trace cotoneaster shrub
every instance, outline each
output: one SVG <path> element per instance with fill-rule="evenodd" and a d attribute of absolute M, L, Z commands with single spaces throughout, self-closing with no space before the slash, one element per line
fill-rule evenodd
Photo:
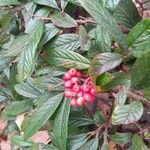
<path fill-rule="evenodd" d="M 9 138 L 13 150 L 18 148 L 22 149 L 37 150 L 106 150 L 119 149 L 126 150 L 147 150 L 150 146 L 149 140 L 150 136 L 149 128 L 150 88 L 150 19 L 142 19 L 137 10 L 132 0 L 33 0 L 0 0 L 0 105 L 1 111 L 0 118 L 7 121 L 7 126 L 0 136 Z M 48 136 L 47 141 L 43 143 L 33 141 L 33 135 L 44 131 Z"/>

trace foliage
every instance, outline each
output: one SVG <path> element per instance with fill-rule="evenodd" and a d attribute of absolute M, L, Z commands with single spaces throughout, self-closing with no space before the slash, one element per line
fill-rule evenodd
<path fill-rule="evenodd" d="M 150 19 L 142 20 L 132 0 L 32 0 L 0 0 L 0 7 L 1 11 L 0 16 L 0 103 L 4 108 L 1 112 L 0 117 L 9 121 L 3 133 L 11 135 L 11 140 L 12 144 L 24 149 L 61 150 L 98 150 L 111 149 L 111 142 L 117 147 L 124 146 L 134 150 L 142 149 L 147 150 L 150 145 L 144 136 L 148 129 L 142 124 L 142 120 L 150 107 L 150 94 Z M 96 90 L 95 100 L 90 103 L 86 103 L 83 107 L 72 107 L 69 99 L 64 96 L 63 76 L 71 67 L 81 71 L 85 79 L 91 78 Z M 31 137 L 41 130 L 47 130 L 51 142 L 42 144 L 33 142 Z M 16 120 L 19 114 L 25 116 L 20 126 Z M 122 30 L 123 26 L 127 32 Z M 109 113 L 106 112 L 108 107 Z"/>

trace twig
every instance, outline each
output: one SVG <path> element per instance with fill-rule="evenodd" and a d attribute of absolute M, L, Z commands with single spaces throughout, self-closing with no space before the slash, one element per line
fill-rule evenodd
<path fill-rule="evenodd" d="M 133 92 L 128 92 L 128 96 L 137 100 L 138 100 L 147 105 L 150 107 L 150 102 L 145 98 L 144 97 Z"/>

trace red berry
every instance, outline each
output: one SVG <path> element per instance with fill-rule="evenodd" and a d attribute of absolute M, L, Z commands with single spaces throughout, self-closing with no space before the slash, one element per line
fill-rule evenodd
<path fill-rule="evenodd" d="M 78 106 L 77 105 L 76 100 L 75 98 L 72 98 L 70 102 L 70 105 L 74 107 Z"/>
<path fill-rule="evenodd" d="M 83 84 L 82 87 L 83 92 L 89 92 L 91 90 L 91 86 L 87 85 L 88 84 Z"/>
<path fill-rule="evenodd" d="M 85 93 L 83 97 L 86 102 L 92 102 L 94 98 L 94 96 L 90 94 Z"/>
<path fill-rule="evenodd" d="M 77 94 L 77 97 L 82 97 L 83 96 L 83 92 L 81 91 L 80 90 Z"/>
<path fill-rule="evenodd" d="M 68 72 L 71 76 L 75 76 L 77 71 L 75 68 L 71 68 Z"/>
<path fill-rule="evenodd" d="M 73 87 L 73 91 L 75 92 L 79 92 L 80 90 L 80 86 L 77 84 L 76 83 Z"/>
<path fill-rule="evenodd" d="M 66 98 L 71 98 L 73 96 L 73 92 L 70 90 L 65 90 L 64 94 Z"/>
<path fill-rule="evenodd" d="M 73 86 L 73 82 L 70 80 L 66 81 L 65 80 L 64 86 L 67 88 L 71 88 Z"/>
<path fill-rule="evenodd" d="M 93 95 L 95 95 L 96 92 L 94 88 L 91 88 L 90 93 Z"/>
<path fill-rule="evenodd" d="M 82 106 L 84 103 L 84 98 L 82 97 L 77 98 L 77 102 L 76 100 L 78 106 Z"/>
<path fill-rule="evenodd" d="M 66 81 L 66 80 L 70 80 L 72 76 L 67 72 L 64 74 L 64 76 L 63 80 Z"/>
<path fill-rule="evenodd" d="M 79 81 L 79 78 L 77 77 L 72 77 L 71 80 L 74 84 L 75 83 Z"/>
<path fill-rule="evenodd" d="M 76 75 L 77 77 L 81 77 L 82 75 L 82 73 L 78 71 L 77 70 Z"/>

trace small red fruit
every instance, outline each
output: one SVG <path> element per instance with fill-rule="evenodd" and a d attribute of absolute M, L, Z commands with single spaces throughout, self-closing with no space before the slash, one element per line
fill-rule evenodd
<path fill-rule="evenodd" d="M 82 97 L 77 98 L 77 102 L 76 100 L 78 106 L 82 106 L 84 103 L 84 98 Z"/>
<path fill-rule="evenodd" d="M 81 77 L 82 75 L 82 73 L 78 71 L 77 70 L 76 75 L 77 77 Z"/>
<path fill-rule="evenodd" d="M 91 90 L 91 86 L 87 84 L 83 84 L 82 87 L 83 92 L 89 92 Z"/>
<path fill-rule="evenodd" d="M 91 88 L 90 93 L 93 95 L 95 95 L 96 92 L 94 88 Z"/>
<path fill-rule="evenodd" d="M 70 80 L 72 76 L 67 72 L 64 74 L 64 76 L 63 80 L 65 81 Z"/>
<path fill-rule="evenodd" d="M 69 90 L 65 90 L 64 94 L 66 98 L 71 98 L 73 96 L 73 92 Z"/>
<path fill-rule="evenodd" d="M 72 77 L 71 80 L 73 83 L 77 83 L 79 80 L 79 78 L 77 77 Z"/>
<path fill-rule="evenodd" d="M 82 97 L 83 96 L 83 92 L 82 91 L 78 91 L 80 92 L 77 92 L 77 97 Z"/>
<path fill-rule="evenodd" d="M 78 106 L 77 105 L 76 100 L 75 98 L 72 98 L 70 102 L 70 105 L 74 107 Z"/>
<path fill-rule="evenodd" d="M 86 94 L 88 93 L 84 94 L 84 96 L 83 97 L 86 102 L 92 102 L 94 98 L 94 96 L 90 94 Z"/>
<path fill-rule="evenodd" d="M 71 88 L 73 86 L 73 82 L 70 80 L 66 81 L 65 80 L 64 86 L 67 88 Z"/>
<path fill-rule="evenodd" d="M 80 86 L 77 84 L 76 83 L 73 87 L 73 91 L 75 92 L 79 92 L 80 90 Z"/>
<path fill-rule="evenodd" d="M 71 76 L 75 76 L 77 71 L 75 68 L 71 68 L 68 72 Z"/>

